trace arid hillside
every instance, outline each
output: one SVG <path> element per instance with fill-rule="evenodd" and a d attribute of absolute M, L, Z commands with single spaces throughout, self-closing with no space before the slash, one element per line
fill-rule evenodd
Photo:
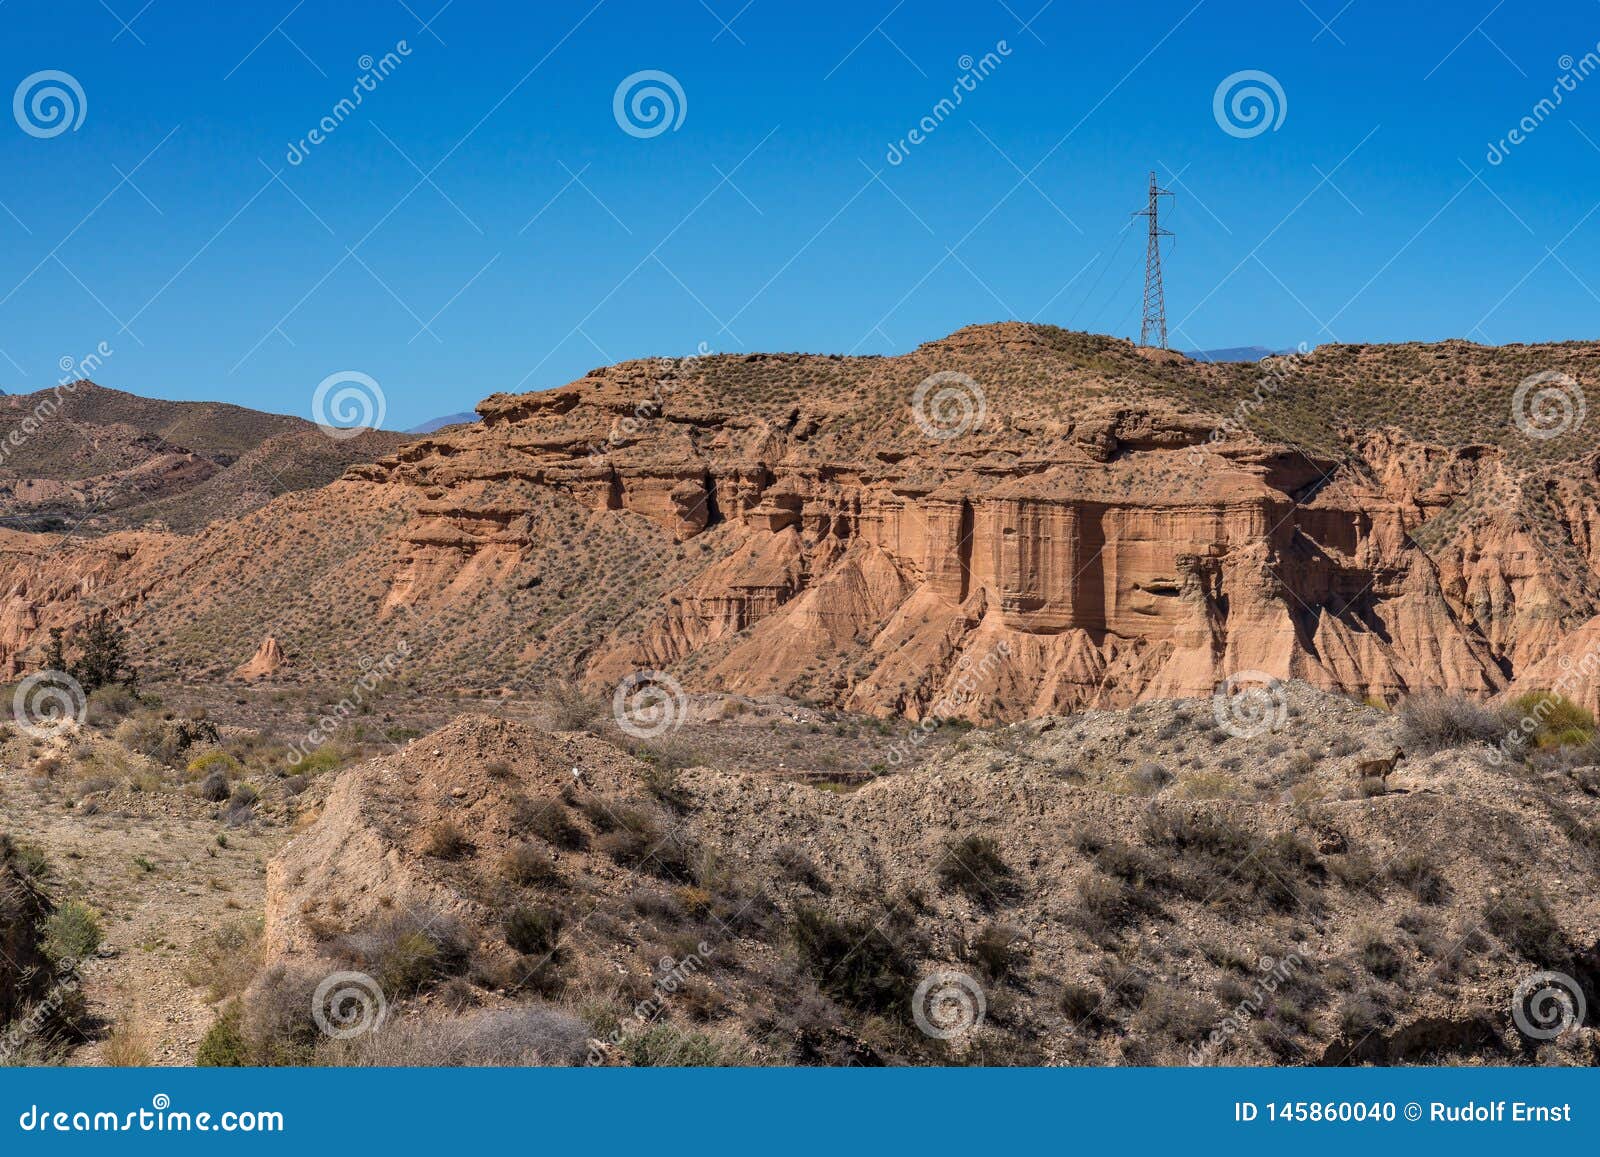
<path fill-rule="evenodd" d="M 45 627 L 79 622 L 89 605 L 113 609 L 156 664 L 226 676 L 272 635 L 285 656 L 276 678 L 350 679 L 383 656 L 402 654 L 400 677 L 418 686 L 495 688 L 574 678 L 604 689 L 638 669 L 664 670 L 691 690 L 784 694 L 865 714 L 1010 720 L 1210 691 L 1233 675 L 1283 677 L 1386 701 L 1433 686 L 1481 697 L 1553 684 L 1598 642 L 1597 439 L 1581 393 L 1600 362 L 1595 344 L 1331 346 L 1254 365 L 1202 364 L 1112 339 L 1008 322 L 963 330 L 895 359 L 733 354 L 619 363 L 552 392 L 486 398 L 480 424 L 423 437 L 318 489 L 298 491 L 189 535 L 128 533 L 82 542 L 15 534 L 0 545 L 0 648 L 18 670 L 36 660 Z M 1600 706 L 1600 682 L 1583 679 L 1565 693 Z"/>
<path fill-rule="evenodd" d="M 403 436 L 373 430 L 342 441 L 323 436 L 311 421 L 224 404 L 150 399 L 81 381 L 32 393 L 0 397 L 0 525 L 27 530 L 63 530 L 82 535 L 156 522 L 176 530 L 189 530 L 219 518 L 235 516 L 287 491 L 323 485 L 337 477 L 347 465 L 389 452 L 404 441 Z"/>
<path fill-rule="evenodd" d="M 287 704 L 275 733 L 174 714 L 118 691 L 97 693 L 88 723 L 0 739 L 0 938 L 16 958 L 39 962 L 0 1057 L 77 1063 L 278 1064 L 1591 1064 L 1600 1063 L 1593 1013 L 1600 1005 L 1600 778 L 1592 719 L 1578 741 L 1505 760 L 1491 746 L 1510 718 L 1458 699 L 1415 698 L 1392 713 L 1289 682 L 1262 715 L 1235 701 L 1172 700 L 947 734 L 918 761 L 852 789 L 773 771 L 733 772 L 703 743 L 718 727 L 700 723 L 636 744 L 607 716 L 568 713 L 557 730 L 477 711 L 411 740 L 349 735 L 298 764 L 286 759 L 295 716 Z M 725 725 L 749 744 L 816 743 L 816 725 L 756 714 Z M 905 734 L 840 715 L 825 723 L 837 741 L 881 753 Z"/>

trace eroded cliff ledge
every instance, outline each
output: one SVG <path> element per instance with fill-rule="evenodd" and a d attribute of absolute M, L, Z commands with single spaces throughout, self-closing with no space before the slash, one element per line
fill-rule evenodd
<path fill-rule="evenodd" d="M 124 596 L 156 624 L 198 615 L 217 623 L 221 666 L 241 663 L 267 632 L 334 667 L 425 624 L 418 674 L 486 685 L 560 675 L 604 686 L 641 667 L 670 671 L 690 688 L 794 694 L 873 714 L 1007 719 L 1211 691 L 1221 679 L 1246 669 L 1385 700 L 1429 686 L 1488 696 L 1555 672 L 1599 638 L 1596 440 L 1582 424 L 1551 439 L 1528 438 L 1512 420 L 1512 392 L 1527 374 L 1557 368 L 1581 388 L 1600 360 L 1595 346 L 1334 346 L 1256 366 L 1201 365 L 1106 338 L 1012 323 L 968 329 L 898 358 L 726 355 L 619 363 L 554 391 L 486 398 L 480 426 L 425 437 L 333 485 L 190 537 L 121 543 L 122 580 L 108 541 L 47 552 L 57 559 L 99 550 L 84 573 L 110 603 Z M 367 579 L 336 616 L 302 599 L 291 614 L 267 606 L 292 558 L 263 539 L 327 519 L 334 509 L 371 540 L 324 562 L 331 590 Z M 22 662 L 43 625 L 71 612 L 57 562 L 22 566 L 13 550 L 0 642 Z M 201 582 L 230 561 L 259 574 L 257 609 L 221 614 L 174 587 Z M 955 393 L 913 406 L 919 385 L 933 376 Z"/>

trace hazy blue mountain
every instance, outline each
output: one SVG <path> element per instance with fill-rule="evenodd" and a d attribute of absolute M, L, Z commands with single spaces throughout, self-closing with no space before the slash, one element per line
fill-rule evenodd
<path fill-rule="evenodd" d="M 410 434 L 425 434 L 434 432 L 444 427 L 456 424 L 478 422 L 478 414 L 471 412 L 462 412 L 436 417 L 405 431 Z"/>

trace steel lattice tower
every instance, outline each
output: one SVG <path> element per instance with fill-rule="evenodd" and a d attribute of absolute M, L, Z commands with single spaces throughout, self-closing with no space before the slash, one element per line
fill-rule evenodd
<path fill-rule="evenodd" d="M 1140 345 L 1167 348 L 1168 341 L 1164 302 L 1160 248 L 1160 237 L 1172 236 L 1171 232 L 1159 226 L 1158 209 L 1160 196 L 1173 196 L 1172 192 L 1159 187 L 1156 173 L 1152 170 L 1149 175 L 1149 187 L 1147 208 L 1132 215 L 1148 217 L 1148 241 Z"/>

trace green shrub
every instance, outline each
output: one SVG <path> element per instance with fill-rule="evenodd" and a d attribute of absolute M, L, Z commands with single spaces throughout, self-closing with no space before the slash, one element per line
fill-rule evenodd
<path fill-rule="evenodd" d="M 738 1065 L 743 1059 L 712 1038 L 701 1032 L 681 1030 L 669 1024 L 662 1023 L 624 1036 L 619 1046 L 620 1053 L 630 1065 L 641 1067 L 705 1067 Z"/>
<path fill-rule="evenodd" d="M 44 951 L 56 962 L 81 960 L 94 954 L 102 942 L 103 934 L 98 918 L 92 909 L 79 901 L 68 901 L 60 906 L 46 918 L 42 927 Z"/>
<path fill-rule="evenodd" d="M 323 746 L 305 756 L 291 768 L 293 773 L 310 777 L 339 768 L 349 756 L 340 749 L 330 746 Z"/>
<path fill-rule="evenodd" d="M 241 1067 L 251 1063 L 250 1051 L 241 1022 L 241 1015 L 237 1006 L 231 1004 L 217 1018 L 203 1037 L 196 1054 L 196 1065 L 203 1067 Z"/>
<path fill-rule="evenodd" d="M 213 749 L 198 756 L 188 762 L 185 769 L 190 778 L 201 778 L 214 771 L 221 771 L 229 776 L 237 774 L 242 769 L 237 759 L 225 751 Z"/>
<path fill-rule="evenodd" d="M 1584 745 L 1595 737 L 1596 726 L 1594 717 L 1590 712 L 1560 694 L 1536 690 L 1524 693 L 1510 702 L 1509 713 L 1521 720 L 1533 721 L 1534 729 L 1530 734 L 1524 726 L 1519 728 L 1520 733 L 1530 738 L 1534 746 L 1541 748 Z"/>

